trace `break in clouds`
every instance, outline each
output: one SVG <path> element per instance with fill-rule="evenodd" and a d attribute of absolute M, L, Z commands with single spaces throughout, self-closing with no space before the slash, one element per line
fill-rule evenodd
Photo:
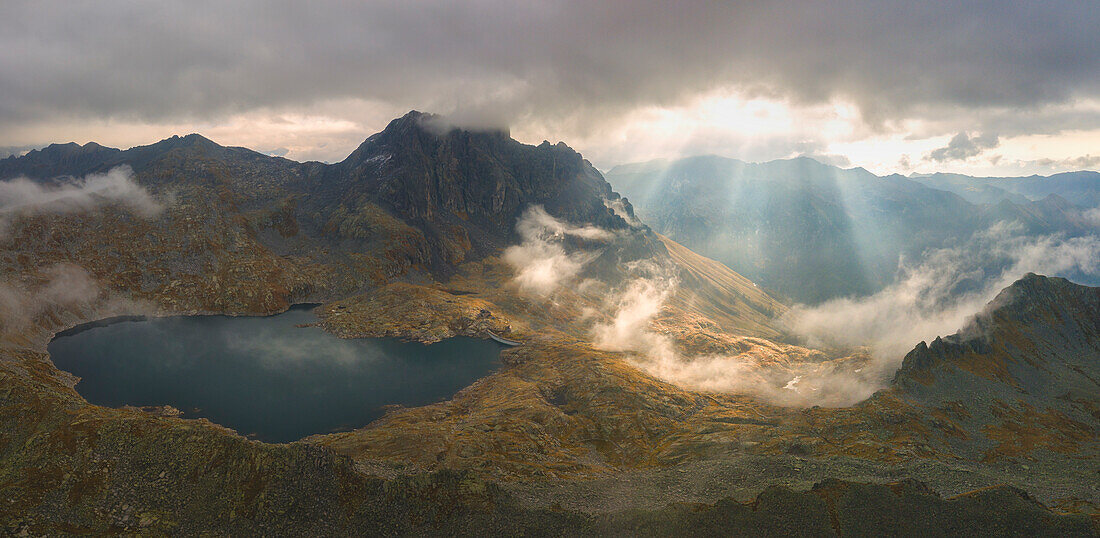
<path fill-rule="evenodd" d="M 627 269 L 634 278 L 596 298 L 606 308 L 590 327 L 594 345 L 601 350 L 628 353 L 634 366 L 658 378 L 689 389 L 751 395 L 771 404 L 791 406 L 852 406 L 886 385 L 906 354 L 918 343 L 958 332 L 1003 289 L 1029 272 L 1053 276 L 1100 277 L 1100 239 L 1093 235 L 1078 237 L 1023 235 L 1017 225 L 1003 222 L 976 234 L 961 246 L 930 251 L 919 264 L 902 267 L 897 282 L 870 296 L 832 300 L 815 307 L 796 305 L 782 320 L 790 331 L 811 346 L 851 351 L 869 349 L 869 360 L 831 359 L 824 354 L 802 350 L 802 357 L 791 360 L 794 348 L 759 340 L 745 353 L 688 356 L 678 349 L 672 338 L 653 329 L 653 323 L 679 285 L 674 270 L 651 261 L 634 262 Z M 524 242 L 508 249 L 506 259 L 516 272 L 515 281 L 521 289 L 538 298 L 550 297 L 561 285 L 577 285 L 577 274 L 596 254 L 581 251 L 568 254 L 561 242 L 569 232 L 606 238 L 611 232 L 589 226 L 575 227 L 554 218 L 540 208 L 530 208 L 517 225 Z M 600 286 L 581 286 L 585 290 L 599 290 Z"/>
<path fill-rule="evenodd" d="M 855 104 L 866 123 L 879 126 L 912 118 L 1010 135 L 1057 132 L 1081 124 L 1080 105 L 1100 99 L 1100 12 L 1092 2 L 927 2 L 862 0 L 851 2 L 634 2 L 626 12 L 613 4 L 577 1 L 525 3 L 488 0 L 461 3 L 349 2 L 326 1 L 275 6 L 262 2 L 43 3 L 15 0 L 0 8 L 0 84 L 0 131 L 34 133 L 49 122 L 118 120 L 139 123 L 212 122 L 240 112 L 287 113 L 363 121 L 363 106 L 394 115 L 412 108 L 446 113 L 468 128 L 525 122 L 574 136 L 611 127 L 629 111 L 676 105 L 720 88 L 807 105 L 839 100 Z M 1022 113 L 1035 115 L 1025 124 L 1012 124 Z M 1065 104 L 1072 110 L 1055 114 L 1049 112 Z"/>

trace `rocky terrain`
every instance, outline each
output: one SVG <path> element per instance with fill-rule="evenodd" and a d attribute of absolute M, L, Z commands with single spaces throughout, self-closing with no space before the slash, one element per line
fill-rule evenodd
<path fill-rule="evenodd" d="M 860 350 L 814 350 L 796 342 L 778 322 L 789 306 L 750 279 L 650 229 L 589 163 L 563 144 L 520 145 L 505 133 L 451 129 L 443 118 L 412 112 L 370 137 L 341 164 L 297 163 L 189 136 L 122 151 L 95 145 L 57 145 L 0 161 L 0 180 L 28 177 L 18 191 L 0 191 L 0 324 L 0 528 L 13 534 L 105 533 L 332 534 L 582 534 L 967 535 L 1095 535 L 1100 503 L 1100 324 L 1100 294 L 1096 289 L 1031 274 L 1009 288 L 957 335 L 917 345 L 895 377 L 870 399 L 850 407 L 789 406 L 756 392 L 706 390 L 667 372 L 697 359 L 727 361 L 776 394 L 798 373 L 859 371 L 868 357 Z M 487 337 L 490 332 L 523 343 L 502 353 L 503 367 L 445 402 L 392 412 L 353 431 L 319 435 L 281 446 L 250 441 L 219 425 L 136 408 L 111 409 L 90 405 L 77 392 L 76 378 L 54 368 L 44 348 L 54 334 L 74 325 L 118 315 L 271 314 L 303 302 L 317 302 L 318 326 L 345 339 L 387 336 L 432 343 L 455 335 Z M 652 350 L 666 351 L 667 362 L 652 363 Z"/>

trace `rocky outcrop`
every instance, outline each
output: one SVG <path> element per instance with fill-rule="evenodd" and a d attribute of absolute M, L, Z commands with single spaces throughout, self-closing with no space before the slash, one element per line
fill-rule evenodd
<path fill-rule="evenodd" d="M 906 357 L 892 383 L 918 393 L 922 385 L 943 392 L 944 383 L 957 376 L 973 376 L 985 382 L 1006 385 L 1018 393 L 1050 398 L 1077 393 L 1081 395 L 1095 394 L 1100 388 L 1096 381 L 1100 379 L 1100 289 L 1074 284 L 1064 279 L 1046 277 L 1030 273 L 1003 291 L 965 327 L 953 335 L 937 339 L 930 344 L 920 343 Z"/>
<path fill-rule="evenodd" d="M 469 131 L 446 125 L 446 118 L 414 111 L 390 123 L 385 130 L 369 138 L 344 161 L 333 167 L 331 173 L 372 192 L 372 199 L 406 220 L 441 223 L 457 219 L 479 227 L 481 233 L 494 237 L 509 237 L 518 214 L 529 204 L 542 204 L 554 216 L 572 222 L 588 223 L 608 229 L 624 229 L 626 222 L 604 206 L 603 199 L 619 199 L 596 170 L 577 153 L 563 143 L 532 146 L 520 144 L 501 131 Z"/>
<path fill-rule="evenodd" d="M 1001 292 L 971 323 L 954 335 L 919 344 L 906 357 L 889 390 L 875 396 L 880 403 L 892 400 L 911 409 L 909 419 L 898 419 L 907 427 L 936 432 L 945 450 L 951 454 L 993 462 L 1016 461 L 1066 457 L 1087 461 L 1100 453 L 1095 440 L 1100 437 L 1100 288 L 1081 286 L 1062 279 L 1029 274 Z"/>

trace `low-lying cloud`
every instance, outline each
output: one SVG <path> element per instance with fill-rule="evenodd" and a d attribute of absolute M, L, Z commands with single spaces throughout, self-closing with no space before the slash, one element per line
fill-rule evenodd
<path fill-rule="evenodd" d="M 903 267 L 898 282 L 868 297 L 835 299 L 818 306 L 794 306 L 782 321 L 810 347 L 853 353 L 849 358 L 833 360 L 763 341 L 741 354 L 684 356 L 669 337 L 652 331 L 651 324 L 675 286 L 649 279 L 639 280 L 625 287 L 620 297 L 608 303 L 617 306 L 611 322 L 594 327 L 595 344 L 605 350 L 634 352 L 634 365 L 657 377 L 689 389 L 752 395 L 772 404 L 794 406 L 843 406 L 855 404 L 885 386 L 907 353 L 919 342 L 955 333 L 966 326 L 999 292 L 1029 272 L 1055 276 L 1100 278 L 1100 236 L 1022 236 L 1019 226 L 1001 223 L 976 235 L 961 246 L 931 251 L 918 264 Z"/>
<path fill-rule="evenodd" d="M 751 395 L 769 403 L 793 406 L 826 405 L 849 405 L 867 397 L 879 386 L 870 379 L 870 372 L 847 363 L 827 360 L 824 354 L 802 349 L 795 355 L 790 347 L 755 338 L 741 353 L 688 356 L 679 349 L 672 337 L 655 329 L 654 325 L 670 297 L 675 294 L 680 284 L 675 267 L 657 260 L 650 259 L 628 263 L 625 272 L 633 277 L 617 285 L 581 285 L 577 288 L 602 295 L 596 303 L 605 305 L 603 312 L 594 312 L 590 333 L 594 347 L 601 350 L 624 353 L 635 367 L 660 379 L 688 389 Z M 505 258 L 516 271 L 515 281 L 524 291 L 540 296 L 553 296 L 562 286 L 575 284 L 582 267 L 599 253 L 580 249 L 568 254 L 561 244 L 565 237 L 605 240 L 615 237 L 613 232 L 590 226 L 572 226 L 553 218 L 540 207 L 533 207 L 524 214 L 516 227 L 524 241 L 506 250 Z M 593 284 L 592 279 L 581 284 Z"/>
<path fill-rule="evenodd" d="M 217 336 L 221 341 L 219 347 L 244 355 L 256 357 L 259 364 L 268 369 L 281 369 L 299 367 L 304 364 L 326 364 L 348 368 L 357 367 L 387 359 L 382 352 L 371 347 L 368 342 L 360 342 L 332 337 L 322 338 L 305 338 L 296 332 L 302 330 L 320 331 L 318 328 L 296 328 L 289 330 L 285 327 L 280 327 L 257 323 L 245 334 L 236 326 L 226 326 L 218 331 Z"/>
<path fill-rule="evenodd" d="M 76 308 L 88 305 L 95 301 L 100 295 L 100 287 L 92 277 L 82 268 L 74 264 L 60 263 L 46 268 L 38 273 L 34 279 L 24 282 L 0 282 L 0 333 L 22 329 L 39 317 L 51 311 Z"/>
<path fill-rule="evenodd" d="M 600 253 L 581 250 L 568 253 L 563 243 L 568 236 L 590 241 L 611 239 L 613 233 L 593 226 L 572 226 L 549 215 L 541 205 L 528 208 L 517 223 L 517 231 L 521 238 L 521 243 L 507 248 L 503 254 L 503 260 L 514 268 L 516 274 L 513 280 L 522 292 L 543 297 L 551 295 L 561 284 L 575 280 L 584 266 L 596 258 Z"/>
<path fill-rule="evenodd" d="M 638 352 L 660 356 L 669 356 L 674 354 L 671 339 L 650 329 L 651 323 L 660 312 L 664 303 L 677 286 L 677 280 L 667 277 L 638 278 L 630 281 L 607 302 L 614 307 L 614 313 L 609 321 L 596 324 L 593 328 L 594 343 L 598 348 L 610 351 L 631 352 Z"/>
<path fill-rule="evenodd" d="M 116 204 L 143 218 L 153 218 L 163 212 L 164 206 L 134 180 L 132 170 L 124 165 L 112 169 L 104 174 L 93 174 L 67 182 L 56 184 L 46 184 L 21 177 L 0 182 L 0 232 L 5 231 L 12 221 L 22 216 L 51 213 L 51 214 L 85 212 L 104 205 Z"/>
<path fill-rule="evenodd" d="M 630 226 L 634 228 L 641 227 L 642 223 L 628 211 L 626 203 L 621 197 L 616 199 L 604 199 L 604 205 L 616 215 L 623 219 Z"/>
<path fill-rule="evenodd" d="M 158 202 L 141 186 L 134 181 L 132 170 L 124 165 L 112 169 L 104 174 L 92 174 L 65 184 L 50 186 L 23 177 L 0 182 L 0 212 L 66 212 L 85 211 L 106 203 L 120 203 L 142 217 L 153 217 L 163 211 L 163 206 Z"/>
<path fill-rule="evenodd" d="M 838 406 L 851 405 L 866 398 L 880 387 L 870 370 L 860 367 L 857 361 L 829 361 L 823 354 L 773 343 L 762 339 L 751 339 L 743 353 L 688 355 L 679 349 L 671 337 L 654 329 L 653 325 L 668 298 L 677 290 L 678 282 L 670 270 L 654 270 L 655 264 L 642 271 L 649 274 L 628 282 L 606 300 L 613 307 L 608 320 L 596 323 L 592 329 L 593 343 L 598 349 L 628 353 L 634 366 L 655 377 L 687 389 L 749 395 L 771 404 L 802 407 L 814 405 Z"/>
<path fill-rule="evenodd" d="M 848 348 L 856 346 L 869 346 L 879 375 L 888 376 L 896 370 L 904 356 L 916 343 L 955 333 L 961 329 L 1003 289 L 1029 272 L 1053 276 L 1094 276 L 1100 274 L 1100 237 L 1093 235 L 1069 238 L 1059 235 L 1035 237 L 1018 234 L 1020 228 L 1001 222 L 988 230 L 977 234 L 964 245 L 932 251 L 917 265 L 902 267 L 902 275 L 896 282 L 879 292 L 868 297 L 835 299 L 816 306 L 797 306 L 791 309 L 785 320 L 792 331 L 806 339 L 807 344 L 814 346 Z"/>
<path fill-rule="evenodd" d="M 905 356 L 917 343 L 959 331 L 1003 289 L 1027 273 L 1100 279 L 1100 237 L 1091 234 L 1079 237 L 1023 235 L 1020 225 L 1002 222 L 973 236 L 959 246 L 930 251 L 917 264 L 902 264 L 897 282 L 872 296 L 832 300 L 817 306 L 795 306 L 781 321 L 810 347 L 841 352 L 832 354 L 746 337 L 743 351 L 689 356 L 680 349 L 672 337 L 653 328 L 668 300 L 677 290 L 676 270 L 651 260 L 633 263 L 626 271 L 635 277 L 609 290 L 599 301 L 606 306 L 590 327 L 593 345 L 602 350 L 625 353 L 636 368 L 686 389 L 750 395 L 771 404 L 789 406 L 849 406 L 863 400 L 885 386 Z M 553 294 L 558 287 L 572 281 L 592 252 L 579 251 L 569 254 L 553 239 L 571 235 L 608 238 L 610 232 L 591 227 L 573 227 L 550 217 L 539 207 L 526 213 L 519 226 L 524 243 L 508 250 L 519 284 L 543 295 Z M 591 285 L 592 290 L 609 288 Z"/>

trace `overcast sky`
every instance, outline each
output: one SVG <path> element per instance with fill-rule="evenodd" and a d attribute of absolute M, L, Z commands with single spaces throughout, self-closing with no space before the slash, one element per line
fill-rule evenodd
<path fill-rule="evenodd" d="M 295 159 L 341 160 L 368 135 L 410 109 L 448 114 L 468 126 L 508 126 L 524 142 L 565 141 L 603 169 L 624 162 L 710 153 L 756 161 L 803 155 L 883 173 L 943 170 L 1009 175 L 1100 167 L 1100 8 L 1095 0 L 934 2 L 867 0 L 832 2 L 522 2 L 518 1 L 402 2 L 36 1 L 5 0 L 0 6 L 0 146 L 27 146 L 59 141 L 96 142 L 122 147 L 149 143 L 171 135 L 199 132 L 222 144 L 241 145 Z"/>

